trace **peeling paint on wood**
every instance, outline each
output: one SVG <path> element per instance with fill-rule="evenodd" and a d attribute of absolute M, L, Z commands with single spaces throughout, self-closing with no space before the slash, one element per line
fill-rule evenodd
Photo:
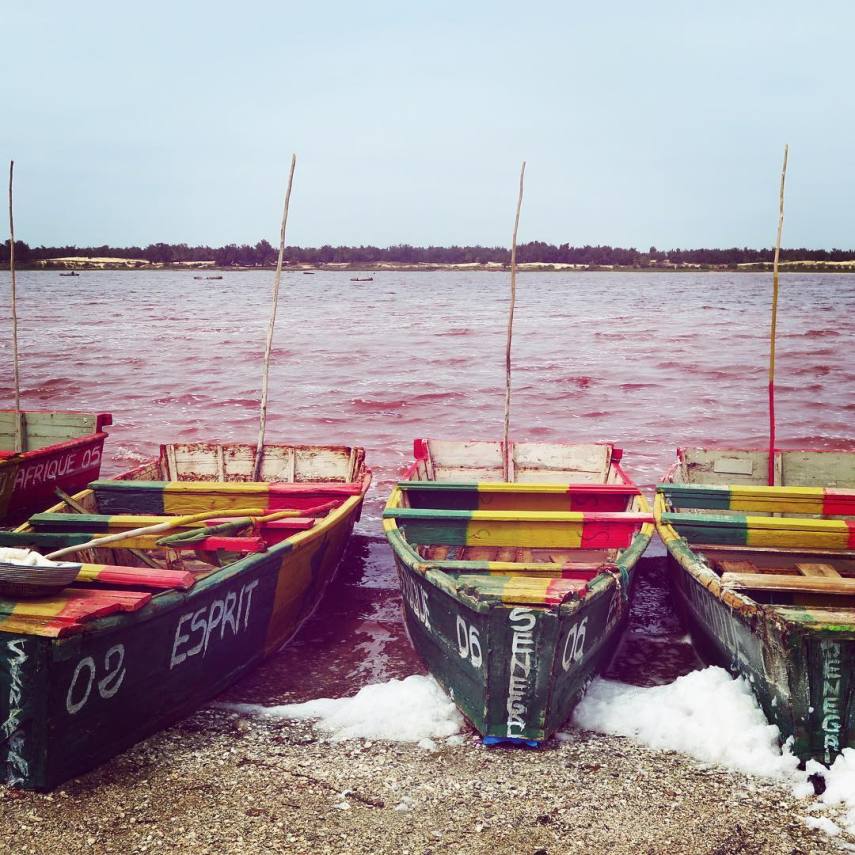
<path fill-rule="evenodd" d="M 532 445 L 512 449 L 513 473 L 526 482 L 502 483 L 502 449 L 498 443 L 418 440 L 408 478 L 391 493 L 384 516 L 384 530 L 394 553 L 404 599 L 404 615 L 411 640 L 433 674 L 488 743 L 508 741 L 536 745 L 549 738 L 564 723 L 592 677 L 608 662 L 625 624 L 632 569 L 648 544 L 653 528 L 645 499 L 615 463 L 621 454 L 610 446 Z M 479 481 L 462 480 L 473 472 Z"/>

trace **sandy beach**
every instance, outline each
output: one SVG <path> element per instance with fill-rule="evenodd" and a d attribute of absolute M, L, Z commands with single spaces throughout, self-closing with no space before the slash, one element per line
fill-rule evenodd
<path fill-rule="evenodd" d="M 329 742 L 308 725 L 246 717 L 208 708 L 49 795 L 3 790 L 0 808 L 4 830 L 0 851 L 11 853 L 153 852 L 232 853 L 267 851 L 302 853 L 575 853 L 808 853 L 837 852 L 852 846 L 805 826 L 809 802 L 797 800 L 782 786 L 706 767 L 680 755 L 648 750 L 626 739 L 573 730 L 541 751 L 484 749 L 469 734 L 462 745 L 439 745 L 435 752 L 411 744 L 364 741 Z"/>

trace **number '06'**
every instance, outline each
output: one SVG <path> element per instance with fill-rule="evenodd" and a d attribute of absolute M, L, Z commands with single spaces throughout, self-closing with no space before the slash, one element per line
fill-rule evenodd
<path fill-rule="evenodd" d="M 118 644 L 108 649 L 104 657 L 104 669 L 107 673 L 96 682 L 96 669 L 95 660 L 90 656 L 85 657 L 78 662 L 70 683 L 66 699 L 66 707 L 69 714 L 74 715 L 84 707 L 89 699 L 94 683 L 97 687 L 98 694 L 104 699 L 110 699 L 117 693 L 123 682 L 126 672 L 123 666 L 125 649 L 123 644 Z"/>
<path fill-rule="evenodd" d="M 580 660 L 584 653 L 584 645 L 586 632 L 587 616 L 582 621 L 574 625 L 568 633 L 563 652 L 562 663 L 564 670 L 568 670 L 573 663 Z"/>
<path fill-rule="evenodd" d="M 457 616 L 457 631 L 458 651 L 461 658 L 470 660 L 473 666 L 480 667 L 483 660 L 478 630 L 473 626 L 468 626 L 461 616 Z"/>

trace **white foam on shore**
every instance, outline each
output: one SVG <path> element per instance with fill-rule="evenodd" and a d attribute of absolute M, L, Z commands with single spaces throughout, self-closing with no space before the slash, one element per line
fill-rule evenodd
<path fill-rule="evenodd" d="M 574 713 L 573 722 L 580 727 L 609 734 L 625 736 L 656 749 L 678 751 L 706 763 L 742 773 L 776 780 L 788 785 L 796 797 L 803 798 L 813 795 L 813 786 L 808 780 L 809 775 L 817 774 L 825 778 L 826 790 L 819 798 L 823 807 L 836 807 L 842 814 L 835 822 L 826 816 L 804 818 L 805 824 L 833 836 L 843 829 L 855 836 L 855 749 L 845 748 L 830 768 L 814 761 L 807 762 L 805 771 L 801 771 L 787 744 L 778 746 L 779 729 L 767 721 L 747 682 L 742 678 L 734 678 L 722 668 L 711 667 L 685 675 L 667 685 L 646 688 L 600 679 L 595 679 Z"/>
<path fill-rule="evenodd" d="M 681 752 L 702 761 L 740 772 L 774 778 L 790 778 L 797 770 L 798 760 L 778 747 L 778 727 L 769 724 L 745 681 L 733 678 L 722 668 L 712 667 L 686 674 L 670 684 L 646 688 L 600 679 L 595 680 L 575 711 L 573 721 L 581 727 L 611 734 L 627 736 L 654 748 Z"/>
<path fill-rule="evenodd" d="M 355 696 L 335 699 L 318 699 L 303 703 L 267 707 L 259 705 L 239 704 L 216 704 L 220 708 L 252 715 L 293 720 L 314 720 L 318 729 L 330 735 L 333 740 L 370 739 L 416 743 L 431 751 L 436 745 L 431 741 L 457 735 L 463 726 L 463 719 L 453 702 L 431 676 L 413 675 L 401 680 L 394 679 L 385 683 L 365 685 Z"/>

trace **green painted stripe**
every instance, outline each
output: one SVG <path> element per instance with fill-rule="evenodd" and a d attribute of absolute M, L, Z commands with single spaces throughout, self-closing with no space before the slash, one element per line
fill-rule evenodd
<path fill-rule="evenodd" d="M 749 515 L 744 513 L 733 513 L 726 516 L 720 515 L 692 514 L 666 512 L 661 515 L 664 522 L 672 524 L 693 524 L 720 527 L 747 527 Z"/>
<path fill-rule="evenodd" d="M 436 508 L 458 510 L 475 510 L 479 508 L 479 490 L 472 485 L 463 485 L 446 490 L 447 484 L 440 485 L 430 484 L 432 488 L 440 487 L 440 489 L 420 490 L 407 490 L 408 499 L 411 508 L 418 509 Z"/>
<path fill-rule="evenodd" d="M 464 519 L 459 521 L 449 520 L 444 522 L 429 520 L 403 520 L 399 527 L 410 544 L 421 545 L 429 545 L 440 544 L 452 546 L 465 546 L 467 542 L 468 520 Z"/>
<path fill-rule="evenodd" d="M 701 486 L 668 483 L 658 485 L 657 489 L 668 497 L 674 507 L 683 507 L 725 510 L 730 509 L 731 495 L 731 489 L 726 486 L 705 485 Z"/>
<path fill-rule="evenodd" d="M 691 542 L 696 542 L 729 545 L 747 545 L 748 531 L 746 527 L 735 526 L 731 527 L 717 526 L 710 526 L 702 524 L 693 524 L 688 523 L 674 523 L 674 527 L 680 536 Z"/>
<path fill-rule="evenodd" d="M 35 546 L 56 549 L 66 546 L 83 544 L 91 540 L 91 535 L 84 533 L 64 533 L 16 532 L 0 531 L 0 546 L 5 547 Z"/>
<path fill-rule="evenodd" d="M 68 531 L 105 532 L 109 530 L 109 522 L 111 518 L 110 515 L 88 514 L 39 513 L 30 517 L 29 524 L 37 530 Z"/>

